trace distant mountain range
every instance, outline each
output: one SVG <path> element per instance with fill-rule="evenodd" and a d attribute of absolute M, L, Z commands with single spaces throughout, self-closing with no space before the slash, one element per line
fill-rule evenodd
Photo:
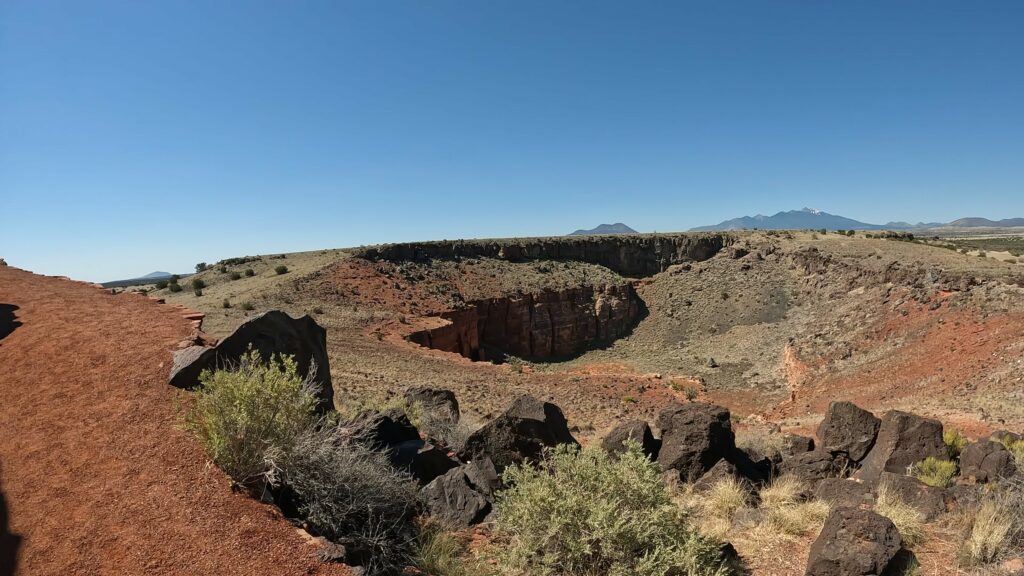
<path fill-rule="evenodd" d="M 613 224 L 601 224 L 592 229 L 587 230 L 579 229 L 568 235 L 592 235 L 615 234 L 635 234 L 637 231 L 622 223 L 617 223 Z"/>
<path fill-rule="evenodd" d="M 160 271 L 157 271 L 138 277 L 144 279 L 152 279 L 169 278 L 173 274 L 166 272 Z"/>
<path fill-rule="evenodd" d="M 1024 226 L 1024 218 L 1012 218 L 995 221 L 983 218 L 963 218 L 947 223 L 926 223 L 890 222 L 886 224 L 871 224 L 809 208 L 798 210 L 783 211 L 771 216 L 760 215 L 743 217 L 727 220 L 715 225 L 692 228 L 691 231 L 716 231 L 750 229 L 815 229 L 838 230 L 844 229 L 867 230 L 879 230 L 883 229 L 906 230 L 948 227 L 959 228 L 992 227 L 1007 227 Z"/>

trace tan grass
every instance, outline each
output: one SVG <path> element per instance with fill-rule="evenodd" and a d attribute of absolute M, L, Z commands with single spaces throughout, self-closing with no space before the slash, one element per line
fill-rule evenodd
<path fill-rule="evenodd" d="M 998 500 L 986 499 L 976 511 L 972 520 L 970 529 L 961 547 L 961 560 L 966 564 L 973 565 L 989 563 L 997 559 L 1006 546 L 1013 527 L 1013 518 L 1011 509 L 1001 505 Z"/>
<path fill-rule="evenodd" d="M 878 487 L 877 500 L 875 506 L 875 511 L 891 520 L 899 531 L 906 546 L 910 547 L 921 541 L 924 535 L 924 526 L 927 518 L 923 512 L 901 498 L 887 482 L 883 481 Z"/>

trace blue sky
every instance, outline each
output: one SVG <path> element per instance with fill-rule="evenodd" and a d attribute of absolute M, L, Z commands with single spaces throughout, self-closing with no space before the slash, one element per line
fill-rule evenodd
<path fill-rule="evenodd" d="M 19 268 L 102 281 L 160 270 L 188 271 L 195 263 L 239 255 L 420 239 L 561 234 L 603 222 L 622 221 L 642 231 L 683 230 L 733 217 L 810 206 L 869 222 L 950 220 L 961 216 L 1024 217 L 1024 2 L 907 1 L 807 2 L 605 2 L 390 0 L 275 2 L 66 2 L 7 0 L 0 6 L 0 255 Z"/>

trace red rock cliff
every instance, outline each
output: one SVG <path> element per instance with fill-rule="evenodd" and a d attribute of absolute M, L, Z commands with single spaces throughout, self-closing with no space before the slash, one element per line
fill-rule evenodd
<path fill-rule="evenodd" d="M 599 344 L 609 342 L 627 333 L 639 319 L 642 303 L 629 283 L 616 286 L 583 287 L 559 291 L 549 291 L 515 297 L 485 299 L 473 302 L 466 308 L 441 314 L 450 323 L 442 327 L 413 333 L 408 339 L 423 346 L 456 353 L 475 360 L 486 360 L 486 349 L 501 351 L 524 358 L 546 358 L 568 356 Z"/>

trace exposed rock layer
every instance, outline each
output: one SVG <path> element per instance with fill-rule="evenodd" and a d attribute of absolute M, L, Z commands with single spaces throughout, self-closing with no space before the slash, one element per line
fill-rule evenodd
<path fill-rule="evenodd" d="M 584 350 L 598 343 L 609 342 L 628 333 L 641 317 L 642 303 L 630 284 L 598 288 L 584 287 L 560 291 L 548 291 L 516 297 L 487 299 L 473 302 L 466 308 L 447 312 L 440 315 L 450 323 L 440 327 L 419 331 L 408 336 L 411 341 L 427 347 L 460 354 L 474 360 L 485 360 L 487 349 L 497 350 L 524 358 L 545 358 L 567 356 Z"/>
<path fill-rule="evenodd" d="M 708 234 L 632 235 L 601 237 L 557 238 L 532 238 L 508 240 L 492 240 L 448 241 L 390 244 L 370 247 L 357 251 L 356 255 L 369 260 L 410 261 L 424 261 L 432 259 L 484 258 L 497 258 L 512 261 L 545 260 L 587 262 L 604 266 L 622 275 L 634 277 L 646 277 L 664 271 L 668 266 L 688 261 L 704 261 L 735 241 L 729 234 Z"/>

